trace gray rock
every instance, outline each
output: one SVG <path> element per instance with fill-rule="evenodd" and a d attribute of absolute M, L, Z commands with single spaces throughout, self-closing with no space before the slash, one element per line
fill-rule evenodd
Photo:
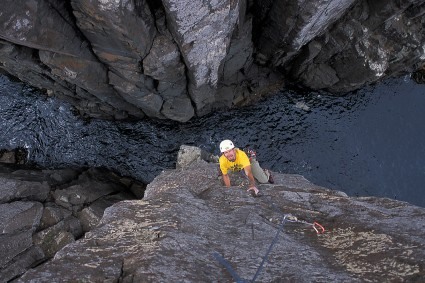
<path fill-rule="evenodd" d="M 146 185 L 138 182 L 134 182 L 136 183 L 132 183 L 129 189 L 136 197 L 136 198 L 140 199 L 143 198 L 146 187 Z"/>
<path fill-rule="evenodd" d="M 80 221 L 77 217 L 71 216 L 66 218 L 65 218 L 63 222 L 64 222 L 65 232 L 69 232 L 73 237 L 75 239 L 77 239 L 83 236 L 85 231 L 83 231 L 82 223 Z"/>
<path fill-rule="evenodd" d="M 78 217 L 79 223 L 81 223 L 82 231 L 83 233 L 90 231 L 99 224 L 100 220 L 101 220 L 105 210 L 107 208 L 118 202 L 134 198 L 135 197 L 125 192 L 121 192 L 113 195 L 109 195 L 103 198 L 101 198 L 94 202 L 89 206 L 83 209 L 77 213 Z M 129 189 L 132 191 L 135 190 L 135 186 L 139 185 L 135 181 L 132 185 L 133 190 Z M 143 191 L 139 191 L 142 195 L 146 186 L 144 186 Z"/>
<path fill-rule="evenodd" d="M 424 5 L 424 1 L 407 1 L 400 4 L 393 1 L 380 1 L 372 3 L 365 1 L 356 1 L 353 6 L 346 10 L 342 17 L 338 19 L 338 23 L 332 26 L 314 40 L 321 43 L 322 48 L 312 62 L 310 58 L 305 61 L 303 53 L 298 57 L 295 71 L 299 68 L 306 70 L 298 76 L 299 70 L 291 75 L 299 77 L 300 81 L 313 88 L 327 89 L 335 93 L 357 89 L 370 82 L 375 82 L 388 77 L 400 75 L 412 72 L 416 68 L 410 63 L 414 61 L 423 62 L 419 50 L 421 50 L 423 34 L 416 32 L 421 24 Z M 318 81 L 311 81 L 309 72 L 317 72 L 316 68 L 307 68 L 312 64 L 319 66 L 326 63 L 330 72 L 329 76 L 335 74 L 339 80 L 327 81 L 326 86 L 318 85 Z M 333 15 L 326 12 L 324 14 Z"/>
<path fill-rule="evenodd" d="M 71 216 L 72 212 L 62 207 L 55 204 L 50 204 L 50 206 L 46 206 L 43 211 L 43 214 L 41 218 L 40 223 L 39 229 L 41 229 L 42 230 L 55 225 L 64 219 L 70 216 Z"/>
<path fill-rule="evenodd" d="M 27 231 L 19 232 L 12 234 L 3 234 L 5 233 L 0 234 L 0 250 L 1 254 L 0 263 L 0 267 L 3 268 L 7 266 L 12 260 L 20 254 L 24 252 L 32 246 L 32 230 Z"/>
<path fill-rule="evenodd" d="M 42 261 L 45 257 L 44 252 L 38 247 L 33 246 L 16 256 L 9 264 L 5 266 L 0 268 L 0 282 L 9 282 L 22 274 L 36 264 Z"/>
<path fill-rule="evenodd" d="M 78 176 L 81 172 L 81 170 L 79 170 L 67 168 L 67 169 L 46 170 L 43 170 L 42 172 L 49 175 L 49 184 L 55 186 L 57 186 L 61 184 L 68 183 L 77 178 Z"/>
<path fill-rule="evenodd" d="M 325 90 L 338 95 L 393 76 L 399 76 L 421 69 L 425 61 L 423 54 L 423 26 L 424 0 L 392 1 L 339 0 L 325 1 L 254 1 L 238 0 L 202 1 L 198 0 L 128 1 L 73 0 L 69 2 L 59 1 L 14 1 L 6 0 L 0 17 L 0 68 L 23 81 L 70 103 L 84 116 L 106 119 L 142 118 L 146 116 L 155 119 L 168 119 L 185 122 L 196 116 L 201 116 L 216 110 L 254 103 L 260 98 L 281 90 L 288 81 L 311 89 Z M 422 81 L 421 71 L 414 74 L 417 81 Z"/>
<path fill-rule="evenodd" d="M 164 116 L 172 120 L 178 121 L 181 122 L 186 122 L 191 119 L 194 115 L 194 109 L 191 103 L 191 100 L 187 97 L 174 97 L 176 98 L 171 98 L 165 101 L 162 109 L 161 112 Z"/>
<path fill-rule="evenodd" d="M 156 89 L 161 97 L 168 100 L 177 97 L 182 97 L 187 98 L 186 78 L 184 77 L 174 82 L 160 81 L 158 83 L 157 89 Z"/>
<path fill-rule="evenodd" d="M 23 1 L 15 3 L 8 0 L 1 15 L 4 21 L 0 34 L 3 39 L 29 48 L 16 48 L 11 44 L 3 60 L 7 62 L 6 67 L 10 73 L 40 88 L 57 90 L 68 96 L 74 96 L 72 86 L 64 88 L 58 86 L 67 85 L 59 81 L 65 81 L 83 88 L 95 95 L 98 101 L 111 105 L 117 109 L 134 111 L 132 107 L 119 97 L 107 83 L 106 70 L 94 56 L 87 43 L 79 36 L 79 32 L 72 20 L 67 9 L 62 1 L 43 1 L 33 2 Z M 9 60 L 16 52 L 18 57 L 25 57 L 22 59 Z M 50 21 L 40 21 L 39 18 L 48 18 Z M 22 66 L 21 60 L 27 62 L 26 66 Z M 50 68 L 50 72 L 46 70 L 46 64 Z M 38 50 L 40 52 L 34 53 L 34 50 Z M 61 25 L 61 30 L 56 29 Z M 34 58 L 35 54 L 40 56 Z"/>
<path fill-rule="evenodd" d="M 0 177 L 0 203 L 4 203 L 12 201 L 22 200 L 43 201 L 46 199 L 50 191 L 50 188 L 47 182 L 40 182 L 24 181 L 20 182 L 13 179 L 9 178 Z"/>
<path fill-rule="evenodd" d="M 0 162 L 3 163 L 12 163 L 12 164 L 16 163 L 15 153 L 8 151 L 10 152 L 5 152 L 1 154 L 0 155 Z"/>
<path fill-rule="evenodd" d="M 113 2 L 78 0 L 72 0 L 71 3 L 78 26 L 91 43 L 93 50 L 101 61 L 117 72 L 121 70 L 140 70 L 140 61 L 146 56 L 150 49 L 156 32 L 153 18 L 146 1 L 142 1 L 138 3 L 131 1 L 117 1 Z"/>
<path fill-rule="evenodd" d="M 12 234 L 23 231 L 35 231 L 39 225 L 43 212 L 43 205 L 38 202 L 28 202 L 17 201 L 10 203 L 0 204 L 0 228 L 1 234 Z"/>
<path fill-rule="evenodd" d="M 104 209 L 95 209 L 98 207 L 91 206 L 81 210 L 78 214 L 78 218 L 79 218 L 82 225 L 82 228 L 84 232 L 90 231 L 92 228 L 96 227 L 100 220 L 103 215 L 103 213 Z"/>
<path fill-rule="evenodd" d="M 107 3 L 103 1 L 95 1 L 75 0 L 71 2 L 78 26 L 84 34 L 90 41 L 94 52 L 100 60 L 110 71 L 109 83 L 117 90 L 124 100 L 140 109 L 146 114 L 151 117 L 157 117 L 159 111 L 152 115 L 150 105 L 146 106 L 146 101 L 140 105 L 140 99 L 149 94 L 144 88 L 137 85 L 128 74 L 130 72 L 138 76 L 143 76 L 141 68 L 143 58 L 147 55 L 151 47 L 155 33 L 154 21 L 149 9 L 147 2 L 134 3 L 130 2 L 122 3 L 118 2 L 114 3 Z M 132 87 L 131 91 L 122 90 L 126 85 Z M 142 115 L 133 110 L 131 114 L 141 117 Z"/>
<path fill-rule="evenodd" d="M 334 1 L 322 1 L 307 2 L 298 0 L 296 1 L 270 1 L 271 5 L 268 9 L 268 17 L 264 19 L 265 23 L 263 23 L 262 30 L 258 44 L 261 53 L 267 57 L 266 61 L 272 61 L 274 65 L 282 65 L 289 61 L 302 47 L 325 31 L 344 15 L 356 1 L 354 0 Z"/>
<path fill-rule="evenodd" d="M 90 182 L 73 185 L 66 188 L 54 191 L 53 195 L 55 202 L 59 205 L 72 210 L 77 211 L 81 210 L 83 206 L 89 204 L 102 197 L 121 190 L 121 188 L 115 184 L 111 183 L 104 183 L 93 181 Z"/>
<path fill-rule="evenodd" d="M 99 209 L 97 222 L 99 222 L 105 208 L 117 202 L 134 198 L 133 194 L 124 190 L 132 185 L 139 185 L 137 181 L 122 178 L 109 171 L 93 168 L 85 171 L 81 169 L 39 170 L 20 169 L 19 165 L 9 166 L 5 164 L 0 164 L 0 174 L 2 182 L 0 193 L 0 199 L 8 201 L 0 204 L 0 253 L 2 257 L 0 261 L 0 281 L 8 282 L 18 277 L 29 269 L 46 261 L 55 256 L 56 252 L 83 236 L 85 232 L 96 225 L 84 226 L 84 232 L 81 221 L 76 217 L 84 206 Z M 68 208 L 55 204 L 49 193 L 51 186 L 58 191 L 57 195 L 69 197 Z M 30 201 L 38 198 L 40 202 Z M 47 190 L 40 190 L 40 185 Z M 71 190 L 66 194 L 65 192 L 67 188 Z M 39 197 L 40 191 L 43 197 Z"/>
<path fill-rule="evenodd" d="M 239 13 L 239 3 L 242 1 L 218 1 L 214 2 L 194 1 L 184 1 L 167 0 L 162 1 L 168 18 L 172 23 L 169 28 L 180 49 L 186 65 L 189 79 L 189 93 L 196 106 L 196 112 L 201 115 L 210 111 L 211 104 L 215 103 L 215 89 L 220 78 L 221 69 L 229 47 L 232 34 L 236 26 Z"/>
<path fill-rule="evenodd" d="M 145 74 L 159 81 L 175 82 L 179 80 L 185 76 L 185 66 L 181 60 L 180 53 L 177 45 L 171 40 L 167 36 L 159 35 L 154 39 L 153 43 L 152 48 L 143 61 L 143 65 L 144 73 Z"/>
<path fill-rule="evenodd" d="M 204 160 L 208 162 L 213 162 L 217 163 L 218 161 L 218 157 L 211 154 L 203 150 L 198 147 L 193 146 L 181 145 L 178 152 L 176 166 L 177 169 L 184 169 L 190 166 L 193 162 Z"/>
<path fill-rule="evenodd" d="M 242 78 L 244 77 L 243 73 L 247 72 L 252 63 L 252 55 L 254 47 L 252 41 L 252 33 L 251 35 L 252 27 L 252 20 L 250 17 L 243 25 L 239 22 L 239 29 L 235 36 L 232 39 L 230 43 L 229 50 L 226 55 L 223 70 L 223 77 L 226 78 L 225 82 L 226 84 L 235 83 L 230 79 L 235 77 L 235 74 Z"/>
<path fill-rule="evenodd" d="M 315 89 L 319 89 L 326 88 L 327 86 L 336 84 L 339 80 L 337 74 L 333 68 L 326 64 L 313 64 L 308 66 L 306 71 L 306 75 L 304 75 L 304 82 L 310 86 Z"/>
<path fill-rule="evenodd" d="M 91 93 L 102 102 L 121 110 L 132 109 L 114 90 L 107 82 L 107 69 L 94 58 L 77 57 L 46 51 L 40 51 L 39 54 L 42 62 L 51 69 L 52 74 Z"/>
<path fill-rule="evenodd" d="M 252 198 L 243 187 L 223 188 L 216 175 L 216 164 L 200 161 L 192 162 L 186 169 L 166 170 L 148 185 L 144 200 L 120 202 L 106 209 L 100 224 L 88 233 L 85 238 L 66 246 L 56 254 L 54 259 L 25 273 L 17 282 L 62 280 L 71 282 L 84 275 L 87 281 L 107 281 L 140 282 L 175 281 L 200 282 L 237 281 L 228 270 L 229 265 L 239 279 L 263 282 L 290 281 L 303 282 L 345 282 L 420 281 L 424 280 L 425 253 L 423 237 L 425 210 L 407 203 L 386 199 L 369 197 L 363 198 L 348 197 L 343 193 L 319 187 L 311 183 L 301 176 L 275 173 L 275 184 L 263 184 L 258 186 L 264 195 L 259 198 Z M 316 221 L 324 227 L 325 232 L 318 235 L 311 225 Z M 292 215 L 298 222 L 283 221 L 283 216 Z"/>
<path fill-rule="evenodd" d="M 75 105 L 77 100 L 75 98 L 79 96 L 73 92 L 73 86 L 50 73 L 43 63 L 41 63 L 38 57 L 34 57 L 34 49 L 28 47 L 16 45 L 6 41 L 0 40 L 0 59 L 3 65 L 3 67 L 8 73 L 33 86 L 41 89 L 45 89 L 49 90 L 49 93 L 53 93 L 53 89 L 56 96 Z M 90 99 L 96 101 L 100 101 L 94 96 L 90 94 Z"/>
<path fill-rule="evenodd" d="M 74 236 L 69 232 L 65 231 L 64 223 L 60 222 L 54 226 L 37 233 L 33 237 L 33 243 L 42 250 L 46 259 L 51 258 L 61 249 L 66 245 L 75 241 Z"/>
<path fill-rule="evenodd" d="M 128 195 L 118 194 L 119 195 L 109 196 L 106 198 L 102 198 L 94 202 L 89 206 L 83 209 L 78 213 L 78 217 L 82 225 L 83 232 L 87 232 L 98 225 L 101 219 L 106 208 L 111 207 L 114 203 L 131 198 Z"/>
<path fill-rule="evenodd" d="M 42 50 L 46 50 L 60 54 L 65 54 L 73 56 L 84 56 L 88 54 L 88 50 L 84 48 L 87 43 L 83 43 L 77 35 L 76 29 L 69 16 L 63 1 L 15 1 L 7 0 L 3 2 L 2 12 L 0 15 L 0 22 L 3 23 L 0 32 L 2 38 L 10 42 L 28 47 Z M 50 20 L 39 20 L 44 18 Z"/>

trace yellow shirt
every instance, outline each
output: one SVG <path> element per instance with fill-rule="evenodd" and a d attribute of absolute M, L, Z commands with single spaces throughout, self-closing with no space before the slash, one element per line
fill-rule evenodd
<path fill-rule="evenodd" d="M 239 149 L 235 148 L 236 154 L 236 158 L 234 162 L 228 160 L 224 155 L 224 154 L 220 156 L 219 161 L 221 171 L 223 175 L 227 175 L 229 170 L 233 171 L 233 172 L 242 170 L 245 167 L 250 165 L 250 162 L 248 157 L 245 152 Z"/>

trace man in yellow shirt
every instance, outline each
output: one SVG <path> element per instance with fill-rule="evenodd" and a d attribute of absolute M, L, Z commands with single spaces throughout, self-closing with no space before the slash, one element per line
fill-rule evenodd
<path fill-rule="evenodd" d="M 260 196 L 261 194 L 256 186 L 255 179 L 261 183 L 273 182 L 271 175 L 267 170 L 263 170 L 259 165 L 257 160 L 253 159 L 252 165 L 248 157 L 245 152 L 235 147 L 232 141 L 228 140 L 223 140 L 220 144 L 220 150 L 222 154 L 219 159 L 220 169 L 223 176 L 223 180 L 226 186 L 226 187 L 230 187 L 230 179 L 228 173 L 230 171 L 240 171 L 243 169 L 249 181 L 249 186 L 248 191 L 252 192 L 254 196 Z"/>

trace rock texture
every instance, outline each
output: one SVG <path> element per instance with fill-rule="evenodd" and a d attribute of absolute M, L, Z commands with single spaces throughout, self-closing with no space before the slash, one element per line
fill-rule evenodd
<path fill-rule="evenodd" d="M 52 95 L 68 101 L 83 114 L 91 117 L 121 119 L 136 118 L 170 119 L 181 122 L 220 109 L 248 103 L 265 94 L 274 92 L 287 82 L 317 90 L 325 90 L 335 93 L 351 91 L 384 78 L 414 71 L 423 67 L 425 61 L 423 32 L 425 1 L 417 0 L 400 1 L 332 0 L 320 1 L 288 0 L 260 1 L 234 0 L 202 1 L 198 0 L 165 0 L 159 1 L 131 0 L 16 0 L 4 0 L 0 14 L 0 69 Z"/>
<path fill-rule="evenodd" d="M 264 22 L 266 27 L 258 37 L 259 53 L 264 60 L 270 61 L 274 67 L 286 69 L 293 78 L 314 89 L 325 89 L 335 92 L 343 92 L 356 89 L 369 82 L 374 82 L 384 77 L 398 75 L 404 72 L 411 72 L 423 66 L 425 57 L 423 48 L 424 38 L 423 33 L 419 32 L 425 20 L 423 16 L 425 5 L 424 1 L 356 1 L 352 0 L 342 1 L 334 1 L 316 1 L 309 3 L 302 1 L 293 1 L 288 5 L 288 1 L 274 1 L 270 7 L 263 8 L 268 12 Z M 289 19 L 287 15 L 300 15 Z"/>
<path fill-rule="evenodd" d="M 76 241 L 98 224 L 106 208 L 119 201 L 136 198 L 129 190 L 141 185 L 136 182 L 116 175 L 101 169 L 77 170 L 72 169 L 54 170 L 34 170 L 14 165 L 0 164 L 0 252 L 2 256 L 0 260 L 0 282 L 8 282 L 24 273 L 28 269 L 48 260 L 66 245 Z"/>
<path fill-rule="evenodd" d="M 275 185 L 267 184 L 259 186 L 264 195 L 255 199 L 246 192 L 246 180 L 232 175 L 233 187 L 224 189 L 217 175 L 217 164 L 203 161 L 201 150 L 185 147 L 179 157 L 184 158 L 179 169 L 163 171 L 147 188 L 143 199 L 122 201 L 106 209 L 100 223 L 82 238 L 68 244 L 57 252 L 53 259 L 27 271 L 15 282 L 36 282 L 77 281 L 83 279 L 88 282 L 245 282 L 249 281 L 268 282 L 419 282 L 425 281 L 425 245 L 423 234 L 425 227 L 425 209 L 394 200 L 369 197 L 349 197 L 343 193 L 316 186 L 299 175 L 275 174 Z M 24 205 L 19 203 L 14 211 L 40 211 L 41 205 L 37 204 Z M 25 221 L 26 228 L 33 227 L 40 217 L 40 212 Z M 317 234 L 311 224 L 316 221 L 325 227 L 325 233 Z M 283 218 L 290 215 L 297 218 L 298 222 L 289 222 Z M 6 231 L 12 230 L 14 226 L 8 225 Z M 25 244 L 32 242 L 27 236 Z"/>

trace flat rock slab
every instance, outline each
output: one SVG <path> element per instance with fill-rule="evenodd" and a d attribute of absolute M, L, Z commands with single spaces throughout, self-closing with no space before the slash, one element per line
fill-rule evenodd
<path fill-rule="evenodd" d="M 87 233 L 85 238 L 66 246 L 50 262 L 28 271 L 17 282 L 30 282 L 74 281 L 84 277 L 86 281 L 157 282 L 183 281 L 188 282 L 230 282 L 240 280 L 255 280 L 259 282 L 382 282 L 425 281 L 425 254 L 423 232 L 425 228 L 425 209 L 394 200 L 370 197 L 364 198 L 347 197 L 344 193 L 319 187 L 306 180 L 302 176 L 275 174 L 275 184 L 259 185 L 264 195 L 258 198 L 251 197 L 243 186 L 224 188 L 217 176 L 217 164 L 196 161 L 187 168 L 165 171 L 148 186 L 143 200 L 121 201 L 106 210 L 99 226 Z M 315 220 L 325 228 L 325 233 L 317 234 L 311 225 Z M 297 218 L 298 222 L 283 221 L 284 216 L 289 214 Z"/>

